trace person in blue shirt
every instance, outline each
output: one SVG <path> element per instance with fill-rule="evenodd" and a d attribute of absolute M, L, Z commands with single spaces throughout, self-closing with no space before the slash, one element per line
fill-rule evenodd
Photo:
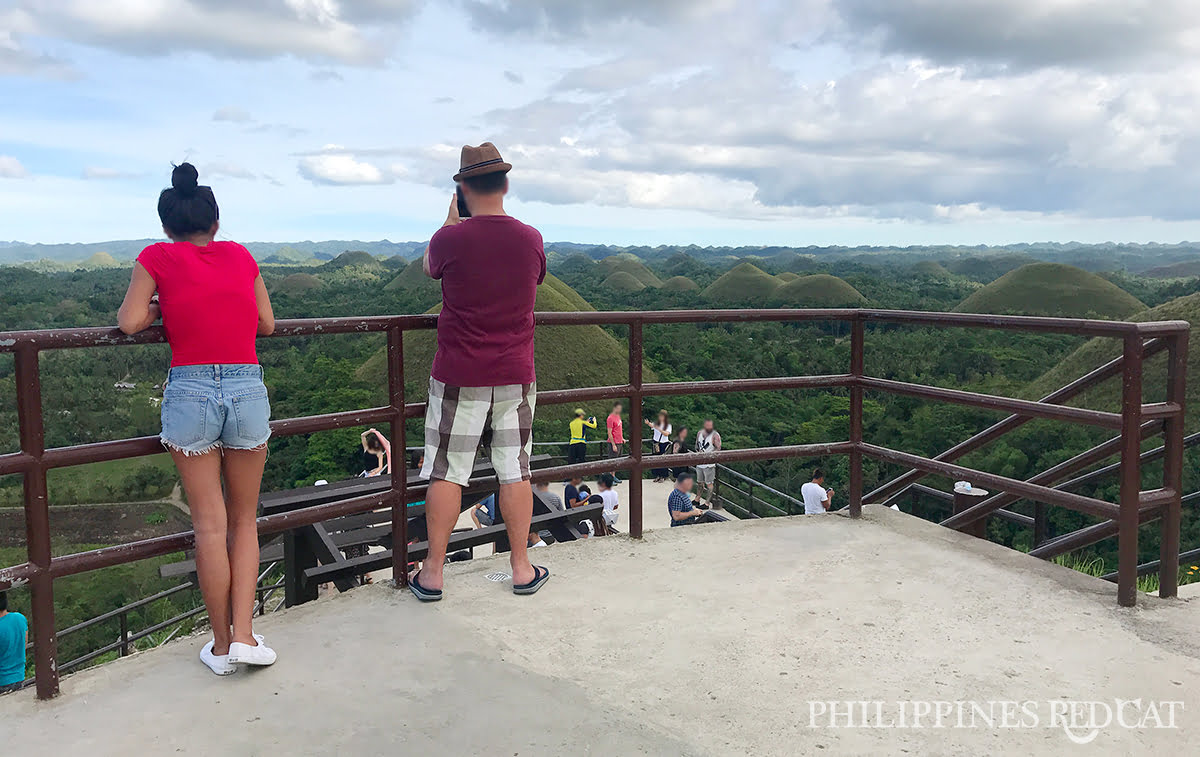
<path fill-rule="evenodd" d="M 676 485 L 669 495 L 667 504 L 672 527 L 697 523 L 702 512 L 692 500 L 691 493 L 694 483 L 694 475 L 689 472 L 683 472 L 677 478 Z"/>
<path fill-rule="evenodd" d="M 0 694 L 18 689 L 25 679 L 26 659 L 26 647 L 28 640 L 28 622 L 22 614 L 8 611 L 8 594 L 0 591 Z"/>
<path fill-rule="evenodd" d="M 497 507 L 495 494 L 490 494 L 471 509 L 471 517 L 477 528 L 482 528 L 494 525 Z"/>

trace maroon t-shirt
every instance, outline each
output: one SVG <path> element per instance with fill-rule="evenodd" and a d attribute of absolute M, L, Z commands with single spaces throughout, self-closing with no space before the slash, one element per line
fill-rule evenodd
<path fill-rule="evenodd" d="M 442 280 L 443 308 L 438 320 L 436 353 L 432 367 L 432 377 L 452 386 L 497 386 L 534 383 L 534 308 L 537 288 L 546 275 L 546 259 L 540 232 L 510 216 L 475 216 L 455 225 L 441 228 L 433 237 L 429 246 L 429 265 L 433 278 Z"/>

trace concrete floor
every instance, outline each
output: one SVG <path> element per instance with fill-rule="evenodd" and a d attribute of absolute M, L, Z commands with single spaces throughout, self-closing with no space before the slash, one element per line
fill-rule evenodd
<path fill-rule="evenodd" d="M 1193 753 L 1200 728 L 1200 600 L 1163 602 L 1147 596 L 1135 610 L 1117 609 L 1114 585 L 990 545 L 893 511 L 870 508 L 859 523 L 838 514 L 656 530 L 638 544 L 619 536 L 538 550 L 555 578 L 535 597 L 519 597 L 484 576 L 507 566 L 501 557 L 452 566 L 444 602 L 428 606 L 380 584 L 267 617 L 258 627 L 281 654 L 276 666 L 217 679 L 195 659 L 202 640 L 187 639 L 64 679 L 59 700 L 37 704 L 30 691 L 0 699 L 6 754 L 213 755 L 449 754 L 454 755 L 982 755 L 1172 755 Z M 1175 730 L 1102 729 L 1088 746 L 1075 746 L 1060 727 L 1048 727 L 1049 704 L 1040 704 L 1037 728 L 810 728 L 810 700 L 919 700 L 1112 701 L 1116 698 L 1184 701 Z"/>

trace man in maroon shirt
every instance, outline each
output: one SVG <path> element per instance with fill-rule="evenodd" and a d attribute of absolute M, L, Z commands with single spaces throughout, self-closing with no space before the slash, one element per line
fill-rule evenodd
<path fill-rule="evenodd" d="M 451 201 L 447 220 L 431 241 L 424 255 L 424 271 L 442 284 L 443 306 L 438 321 L 436 354 L 432 365 L 425 429 L 425 461 L 421 475 L 430 479 L 426 506 L 429 549 L 421 570 L 410 576 L 409 587 L 420 600 L 435 601 L 442 598 L 444 561 L 449 539 L 461 511 L 462 488 L 470 480 L 481 436 L 491 428 L 491 460 L 500 484 L 499 506 L 508 532 L 514 594 L 533 594 L 550 578 L 548 569 L 530 564 L 526 549 L 533 509 L 529 464 L 536 393 L 534 362 L 534 307 L 537 287 L 545 278 L 546 264 L 541 233 L 506 214 L 503 203 L 508 187 L 507 174 L 511 167 L 491 143 L 463 147 L 460 171 L 455 177 L 471 216 L 461 219 L 456 198 Z"/>

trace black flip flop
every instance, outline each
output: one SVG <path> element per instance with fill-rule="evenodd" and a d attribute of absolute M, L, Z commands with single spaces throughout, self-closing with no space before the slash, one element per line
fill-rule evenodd
<path fill-rule="evenodd" d="M 426 589 L 420 585 L 419 580 L 420 571 L 419 571 L 411 577 L 408 583 L 408 587 L 414 596 L 423 602 L 431 602 L 440 601 L 443 596 L 442 590 L 438 590 Z"/>
<path fill-rule="evenodd" d="M 512 590 L 515 595 L 531 595 L 537 592 L 550 578 L 550 573 L 548 569 L 542 566 L 534 566 L 535 570 L 535 576 L 534 580 L 526 584 L 520 585 L 514 584 Z"/>

